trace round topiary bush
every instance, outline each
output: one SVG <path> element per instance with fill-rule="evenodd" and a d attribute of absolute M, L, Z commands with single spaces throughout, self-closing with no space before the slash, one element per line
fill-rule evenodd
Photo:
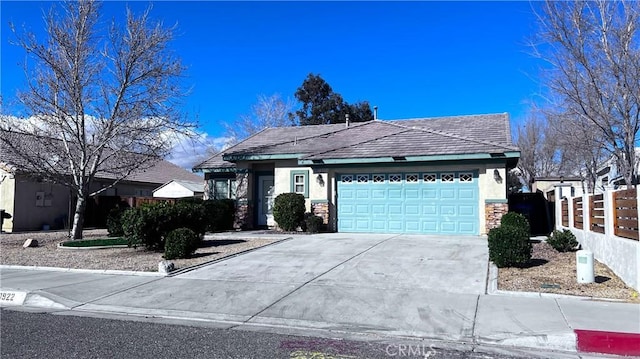
<path fill-rule="evenodd" d="M 323 221 L 322 217 L 314 215 L 310 213 L 307 215 L 305 215 L 305 231 L 309 233 L 318 233 L 322 227 L 323 225 Z"/>
<path fill-rule="evenodd" d="M 530 261 L 532 252 L 532 246 L 529 240 L 529 235 L 522 227 L 514 226 L 502 226 L 490 230 L 488 236 L 489 258 L 492 261 L 499 267 L 508 267 L 524 265 Z"/>
<path fill-rule="evenodd" d="M 304 195 L 293 193 L 284 193 L 279 195 L 275 198 L 273 210 L 274 219 L 280 228 L 285 231 L 294 231 L 304 220 L 305 208 L 306 210 Z"/>
<path fill-rule="evenodd" d="M 514 212 L 508 212 L 502 216 L 501 221 L 501 226 L 515 226 L 521 228 L 530 236 L 530 225 L 526 217 L 521 214 Z"/>
<path fill-rule="evenodd" d="M 575 235 L 569 230 L 565 229 L 562 231 L 554 230 L 551 235 L 547 237 L 547 243 L 559 252 L 566 252 L 575 250 L 579 243 L 577 242 Z"/>
<path fill-rule="evenodd" d="M 187 228 L 178 228 L 168 233 L 165 239 L 164 254 L 164 258 L 168 260 L 183 258 L 188 258 L 195 252 L 198 247 L 199 241 L 199 235 L 192 230 Z"/>

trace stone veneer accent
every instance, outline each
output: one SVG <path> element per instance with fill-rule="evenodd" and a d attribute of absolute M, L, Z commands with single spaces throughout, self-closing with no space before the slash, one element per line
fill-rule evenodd
<path fill-rule="evenodd" d="M 325 225 L 329 223 L 329 204 L 330 203 L 327 202 L 323 203 L 312 203 L 311 205 L 311 209 L 314 215 L 318 216 L 322 218 Z"/>
<path fill-rule="evenodd" d="M 253 229 L 253 222 L 251 217 L 252 213 L 252 205 L 245 203 L 238 203 L 236 206 L 235 218 L 234 223 L 234 229 Z"/>
<path fill-rule="evenodd" d="M 501 217 L 508 212 L 508 203 L 485 203 L 485 214 L 486 232 L 488 233 L 490 229 L 496 228 L 500 225 Z"/>

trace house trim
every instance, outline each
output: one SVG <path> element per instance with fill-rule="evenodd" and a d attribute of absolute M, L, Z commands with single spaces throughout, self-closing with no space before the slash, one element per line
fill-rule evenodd
<path fill-rule="evenodd" d="M 302 154 L 262 154 L 258 155 L 244 154 L 237 154 L 239 155 L 232 154 L 227 155 L 223 155 L 223 160 L 232 162 L 241 160 L 242 161 L 250 161 L 273 160 L 297 159 L 304 155 Z"/>
<path fill-rule="evenodd" d="M 508 151 L 503 153 L 497 154 L 486 153 L 468 154 L 435 155 L 421 156 L 387 157 L 359 158 L 339 158 L 333 159 L 329 158 L 320 160 L 316 159 L 301 159 L 298 161 L 300 165 L 325 165 L 344 164 L 393 163 L 399 164 L 411 162 L 423 162 L 446 161 L 475 160 L 498 159 L 520 158 L 520 151 Z"/>
<path fill-rule="evenodd" d="M 296 193 L 295 188 L 295 176 L 298 175 L 304 175 L 304 192 L 303 194 L 305 198 L 309 198 L 309 170 L 294 170 L 290 171 L 290 189 L 291 193 Z"/>
<path fill-rule="evenodd" d="M 508 203 L 508 200 L 506 199 L 485 199 L 485 204 L 502 203 Z"/>

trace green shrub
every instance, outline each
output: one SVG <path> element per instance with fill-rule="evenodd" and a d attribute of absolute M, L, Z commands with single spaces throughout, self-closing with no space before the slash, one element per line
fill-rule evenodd
<path fill-rule="evenodd" d="M 206 226 L 206 230 L 209 232 L 218 232 L 233 229 L 235 217 L 235 201 L 230 199 L 220 199 L 216 200 L 207 200 L 203 202 L 205 210 Z"/>
<path fill-rule="evenodd" d="M 206 212 L 203 204 L 196 201 L 179 201 L 174 204 L 164 202 L 148 205 L 144 205 L 140 207 L 126 210 L 122 217 L 124 236 L 128 239 L 130 246 L 143 245 L 148 249 L 153 250 L 163 250 L 166 236 L 170 231 L 180 228 L 189 228 L 198 235 L 198 239 L 206 230 Z"/>
<path fill-rule="evenodd" d="M 164 258 L 168 260 L 182 258 L 188 258 L 195 252 L 198 247 L 200 236 L 192 230 L 188 228 L 179 228 L 171 231 L 167 234 L 164 247 Z"/>
<path fill-rule="evenodd" d="M 490 230 L 488 235 L 489 259 L 495 263 L 499 267 L 507 267 L 523 265 L 530 261 L 531 258 L 532 246 L 529 240 L 529 234 L 523 228 L 516 226 L 501 226 Z"/>
<path fill-rule="evenodd" d="M 566 252 L 574 250 L 579 244 L 574 234 L 568 229 L 562 230 L 564 231 L 554 230 L 551 235 L 547 237 L 547 243 L 559 252 Z"/>
<path fill-rule="evenodd" d="M 284 193 L 277 196 L 275 199 L 273 211 L 274 219 L 280 228 L 285 231 L 294 231 L 304 221 L 305 205 L 305 199 L 303 195 L 294 193 Z"/>
<path fill-rule="evenodd" d="M 322 217 L 314 215 L 311 213 L 305 213 L 305 218 L 304 222 L 305 224 L 304 228 L 303 228 L 305 232 L 314 233 L 318 233 L 322 227 L 323 225 L 323 221 Z"/>
<path fill-rule="evenodd" d="M 106 220 L 106 224 L 109 236 L 121 236 L 124 234 L 121 217 L 126 209 L 119 207 L 115 207 L 110 210 L 107 216 Z"/>
<path fill-rule="evenodd" d="M 501 226 L 515 226 L 523 229 L 529 236 L 530 232 L 530 225 L 526 217 L 521 214 L 514 212 L 508 212 L 502 216 L 501 221 Z"/>

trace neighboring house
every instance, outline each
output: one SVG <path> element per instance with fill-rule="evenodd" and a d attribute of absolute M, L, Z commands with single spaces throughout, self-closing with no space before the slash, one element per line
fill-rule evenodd
<path fill-rule="evenodd" d="M 153 197 L 166 198 L 202 198 L 204 194 L 204 184 L 201 177 L 197 182 L 195 181 L 173 180 L 170 181 L 153 190 Z"/>
<path fill-rule="evenodd" d="M 597 175 L 595 193 L 602 193 L 606 190 L 615 190 L 625 185 L 624 175 L 619 171 L 616 158 L 612 156 L 599 166 L 596 175 Z M 635 148 L 636 158 L 640 158 L 640 148 Z M 636 173 L 640 173 L 640 161 L 637 161 L 636 169 Z"/>
<path fill-rule="evenodd" d="M 569 197 L 582 196 L 584 192 L 584 184 L 581 178 L 577 177 L 565 177 L 562 176 L 558 177 L 535 177 L 532 186 L 532 192 L 541 191 L 547 200 L 553 201 L 555 195 L 554 188 L 559 187 L 561 197 Z"/>
<path fill-rule="evenodd" d="M 0 148 L 0 208 L 13 217 L 3 221 L 2 230 L 9 232 L 16 231 L 39 230 L 44 227 L 61 228 L 71 216 L 73 195 L 68 188 L 38 178 L 37 174 L 25 172 L 21 168 L 18 160 L 5 148 Z M 157 187 L 174 179 L 189 181 L 202 181 L 202 177 L 181 168 L 167 161 L 161 160 L 148 169 L 133 174 L 121 181 L 115 186 L 104 191 L 98 196 L 141 196 L 150 197 Z M 108 174 L 101 174 L 95 178 L 91 191 L 107 187 L 111 184 L 114 177 Z"/>
<path fill-rule="evenodd" d="M 506 171 L 516 166 L 520 153 L 511 140 L 508 114 L 493 114 L 389 121 L 374 120 L 370 122 L 277 128 L 268 128 L 208 159 L 194 168 L 205 175 L 205 198 L 237 198 L 236 226 L 244 228 L 275 226 L 272 213 L 273 199 L 279 194 L 289 192 L 301 193 L 306 199 L 307 209 L 322 217 L 329 230 L 343 232 L 376 232 L 480 235 L 486 233 L 499 222 L 501 215 L 507 211 Z"/>

